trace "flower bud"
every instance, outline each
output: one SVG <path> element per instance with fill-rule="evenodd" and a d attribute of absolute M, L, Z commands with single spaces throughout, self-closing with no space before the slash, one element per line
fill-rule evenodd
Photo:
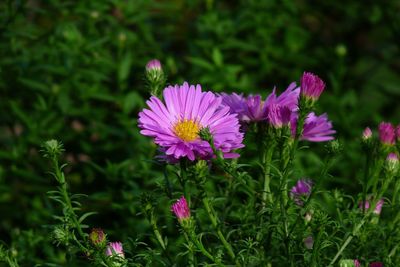
<path fill-rule="evenodd" d="M 300 82 L 301 84 L 300 91 L 301 95 L 307 99 L 314 101 L 318 100 L 318 99 L 325 88 L 325 83 L 316 75 L 312 73 L 306 72 L 304 72 Z"/>
<path fill-rule="evenodd" d="M 171 208 L 172 212 L 174 213 L 177 218 L 179 222 L 182 222 L 189 219 L 191 215 L 190 210 L 188 206 L 188 204 L 184 196 L 183 196 L 173 204 Z"/>
<path fill-rule="evenodd" d="M 156 59 L 152 59 L 154 60 L 150 60 L 146 65 L 146 70 L 147 72 L 156 71 L 162 71 L 162 69 L 160 61 Z"/>
<path fill-rule="evenodd" d="M 340 261 L 339 264 L 340 267 L 359 267 L 361 266 L 359 261 L 356 258 L 355 260 L 351 259 L 344 259 Z"/>
<path fill-rule="evenodd" d="M 92 244 L 97 247 L 104 247 L 106 242 L 106 237 L 102 229 L 98 228 L 93 228 L 90 234 L 89 235 L 89 239 Z"/>
<path fill-rule="evenodd" d="M 389 145 L 394 145 L 396 137 L 395 129 L 393 125 L 391 123 L 381 122 L 379 125 L 379 137 L 382 144 Z"/>
<path fill-rule="evenodd" d="M 309 196 L 311 194 L 312 186 L 312 181 L 307 179 L 300 179 L 302 180 L 298 180 L 295 186 L 293 186 L 290 192 L 290 194 L 294 201 L 298 206 L 302 206 L 303 205 L 303 201 L 300 199 L 303 197 Z"/>
<path fill-rule="evenodd" d="M 363 133 L 362 137 L 364 141 L 370 140 L 372 136 L 372 132 L 370 128 L 368 127 L 366 127 L 363 132 Z"/>
<path fill-rule="evenodd" d="M 394 173 L 396 173 L 398 169 L 399 165 L 399 159 L 396 153 L 390 153 L 387 157 L 386 162 L 386 166 L 388 170 Z"/>
<path fill-rule="evenodd" d="M 159 95 L 161 89 L 165 84 L 166 79 L 163 71 L 162 66 L 159 60 L 155 59 L 149 61 L 146 65 L 146 78 L 152 95 L 157 96 Z"/>

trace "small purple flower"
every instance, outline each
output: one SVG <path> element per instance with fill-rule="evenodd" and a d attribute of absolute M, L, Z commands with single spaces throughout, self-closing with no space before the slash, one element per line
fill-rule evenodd
<path fill-rule="evenodd" d="M 229 107 L 230 109 L 230 113 L 237 114 L 240 121 L 242 121 L 245 113 L 246 107 L 245 109 L 246 104 L 246 100 L 243 96 L 242 94 L 238 94 L 234 93 L 230 94 L 222 93 L 218 96 L 220 96 L 222 100 L 222 104 Z"/>
<path fill-rule="evenodd" d="M 146 65 L 146 71 L 154 71 L 152 70 L 160 71 L 162 68 L 160 61 L 156 59 L 153 59 L 149 61 Z"/>
<path fill-rule="evenodd" d="M 312 142 L 320 142 L 329 141 L 334 139 L 333 134 L 337 132 L 331 128 L 333 128 L 331 121 L 329 121 L 326 113 L 319 116 L 317 116 L 312 111 L 307 117 L 304 124 L 303 131 L 302 135 L 300 139 L 305 140 Z M 296 113 L 292 118 L 290 123 L 292 136 L 294 138 L 296 134 L 297 120 L 298 115 Z"/>
<path fill-rule="evenodd" d="M 245 108 L 243 118 L 244 121 L 249 122 L 256 122 L 263 121 L 267 119 L 266 112 L 266 106 L 260 95 L 251 95 L 246 98 Z"/>
<path fill-rule="evenodd" d="M 274 88 L 273 92 L 267 97 L 266 104 L 267 107 L 273 104 L 276 104 L 282 106 L 287 106 L 292 111 L 296 111 L 298 108 L 298 101 L 300 92 L 300 88 L 296 87 L 296 83 L 294 82 L 289 85 L 287 89 L 278 96 L 276 94 L 276 89 Z"/>
<path fill-rule="evenodd" d="M 124 258 L 126 258 L 125 257 L 122 244 L 121 242 L 110 242 L 107 246 L 106 251 L 106 255 L 109 256 L 118 256 Z"/>
<path fill-rule="evenodd" d="M 307 249 L 311 249 L 313 248 L 314 240 L 312 236 L 309 236 L 304 239 L 304 244 Z"/>
<path fill-rule="evenodd" d="M 375 214 L 380 215 L 384 202 L 384 199 L 380 199 L 377 203 L 375 208 L 373 212 Z M 370 201 L 368 200 L 366 200 L 363 206 L 363 201 L 360 201 L 358 205 L 359 209 L 363 209 L 364 208 L 366 210 L 370 209 Z"/>
<path fill-rule="evenodd" d="M 185 220 L 190 218 L 190 210 L 188 206 L 188 204 L 184 196 L 183 196 L 172 205 L 171 210 L 176 216 L 179 221 Z"/>
<path fill-rule="evenodd" d="M 281 127 L 289 125 L 291 117 L 291 113 L 292 113 L 289 107 L 276 104 L 272 104 L 268 106 L 267 113 L 268 122 L 275 128 L 281 128 Z"/>
<path fill-rule="evenodd" d="M 361 264 L 358 259 L 355 259 L 354 262 L 354 266 L 357 267 L 361 267 Z"/>
<path fill-rule="evenodd" d="M 384 144 L 388 145 L 392 145 L 395 143 L 396 135 L 394 126 L 390 123 L 385 122 L 381 122 L 379 125 L 379 135 L 380 141 Z"/>
<path fill-rule="evenodd" d="M 369 266 L 372 267 L 383 267 L 384 266 L 382 262 L 372 262 L 372 264 L 371 262 Z"/>
<path fill-rule="evenodd" d="M 301 84 L 300 91 L 301 95 L 308 99 L 312 99 L 313 101 L 318 100 L 325 87 L 325 83 L 316 75 L 312 73 L 306 72 L 304 72 L 300 82 Z"/>
<path fill-rule="evenodd" d="M 362 136 L 363 140 L 369 140 L 372 136 L 372 132 L 370 128 L 368 127 L 366 127 L 363 132 L 363 135 Z"/>
<path fill-rule="evenodd" d="M 311 194 L 312 186 L 312 181 L 308 179 L 302 179 L 298 180 L 295 186 L 291 188 L 290 194 L 293 199 L 297 205 L 301 206 L 303 205 L 303 201 L 301 199 L 302 197 L 306 197 L 310 195 Z"/>
<path fill-rule="evenodd" d="M 150 109 L 143 109 L 139 114 L 138 125 L 141 129 L 140 133 L 154 138 L 154 142 L 164 149 L 166 155 L 175 157 L 177 159 L 186 157 L 193 162 L 196 158 L 207 159 L 214 157 L 213 151 L 209 143 L 201 139 L 199 135 L 200 130 L 208 127 L 212 135 L 215 147 L 223 152 L 228 157 L 238 157 L 239 155 L 230 152 L 233 150 L 244 147 L 242 143 L 244 134 L 239 131 L 240 126 L 236 114 L 231 114 L 228 107 L 221 104 L 222 99 L 211 92 L 202 92 L 200 85 L 190 85 L 186 82 L 182 85 L 169 86 L 163 90 L 165 104 L 158 98 L 153 96 L 146 102 Z"/>

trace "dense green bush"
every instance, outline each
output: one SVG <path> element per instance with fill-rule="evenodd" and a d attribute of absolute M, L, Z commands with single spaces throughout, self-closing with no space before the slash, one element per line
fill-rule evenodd
<path fill-rule="evenodd" d="M 358 183 L 363 162 L 361 149 L 355 139 L 359 137 L 363 128 L 383 120 L 399 122 L 400 78 L 400 53 L 398 43 L 400 24 L 398 17 L 400 6 L 398 1 L 329 1 L 325 2 L 287 1 L 199 1 L 161 1 L 139 0 L 77 1 L 5 0 L 0 3 L 0 90 L 1 94 L 0 117 L 0 208 L 1 214 L 0 237 L 15 253 L 22 266 L 32 266 L 36 264 L 65 265 L 65 251 L 52 245 L 50 225 L 54 223 L 52 214 L 58 214 L 59 207 L 48 199 L 46 193 L 56 185 L 47 173 L 49 167 L 39 152 L 42 142 L 54 138 L 62 141 L 67 151 L 64 159 L 71 192 L 88 194 L 88 198 L 82 200 L 84 211 L 96 211 L 100 214 L 88 218 L 88 224 L 105 229 L 111 239 L 127 241 L 128 237 L 151 244 L 155 240 L 149 235 L 136 235 L 150 230 L 150 226 L 141 212 L 140 194 L 151 191 L 157 200 L 162 193 L 163 169 L 150 160 L 156 155 L 156 148 L 151 140 L 140 135 L 137 125 L 137 114 L 144 106 L 149 93 L 144 81 L 144 66 L 149 59 L 158 58 L 163 62 L 170 83 L 192 82 L 202 84 L 204 88 L 220 91 L 268 94 L 275 85 L 281 91 L 306 69 L 319 74 L 327 83 L 327 90 L 319 105 L 319 111 L 328 112 L 344 148 L 343 154 L 332 170 L 336 178 L 326 182 L 326 187 L 337 188 L 345 194 L 360 191 Z M 307 173 L 318 173 L 321 145 L 297 159 L 296 166 L 301 170 L 308 169 Z M 164 203 L 155 204 L 169 235 L 178 235 L 169 210 L 162 207 Z M 138 246 L 137 250 L 147 251 L 145 247 Z"/>

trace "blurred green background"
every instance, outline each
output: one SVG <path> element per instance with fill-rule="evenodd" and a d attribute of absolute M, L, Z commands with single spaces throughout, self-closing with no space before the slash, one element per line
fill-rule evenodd
<path fill-rule="evenodd" d="M 69 164 L 65 170 L 73 192 L 90 195 L 83 201 L 84 211 L 91 210 L 102 212 L 89 220 L 91 225 L 105 228 L 112 240 L 143 238 L 139 234 L 150 228 L 140 213 L 139 197 L 141 193 L 154 190 L 163 179 L 162 170 L 150 161 L 157 151 L 151 140 L 140 135 L 137 126 L 137 114 L 144 106 L 149 95 L 144 82 L 144 66 L 149 59 L 158 58 L 163 64 L 170 84 L 185 82 L 202 84 L 204 88 L 219 91 L 268 94 L 275 85 L 282 92 L 291 81 L 298 81 L 303 71 L 315 72 L 327 82 L 327 89 L 319 102 L 318 113 L 327 112 L 345 149 L 333 172 L 336 177 L 325 186 L 341 188 L 345 192 L 359 192 L 357 181 L 359 168 L 363 162 L 362 153 L 357 140 L 365 126 L 375 127 L 382 120 L 400 123 L 400 18 L 400 1 L 307 1 L 303 0 L 285 1 L 239 0 L 235 1 L 131 0 L 80 1 L 62 0 L 1 0 L 0 5 L 0 216 L 0 239 L 17 249 L 20 262 L 30 267 L 34 263 L 54 262 L 63 263 L 63 254 L 49 242 L 49 225 L 55 223 L 50 214 L 60 213 L 58 206 L 47 199 L 46 192 L 56 185 L 48 172 L 48 163 L 40 155 L 40 143 L 53 137 L 63 142 L 67 151 L 64 160 Z M 321 145 L 313 145 L 317 151 L 299 158 L 298 165 L 302 173 L 317 172 Z M 165 219 L 171 221 L 168 208 L 164 209 Z"/>

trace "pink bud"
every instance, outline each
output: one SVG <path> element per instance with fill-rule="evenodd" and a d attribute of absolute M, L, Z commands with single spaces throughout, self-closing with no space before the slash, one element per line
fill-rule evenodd
<path fill-rule="evenodd" d="M 154 60 L 150 60 L 146 65 L 146 69 L 147 71 L 158 70 L 158 71 L 162 69 L 160 61 L 156 59 L 152 59 Z"/>
<path fill-rule="evenodd" d="M 363 139 L 366 140 L 370 139 L 372 136 L 372 132 L 370 128 L 368 126 L 363 132 Z"/>
<path fill-rule="evenodd" d="M 306 72 L 304 72 L 300 82 L 301 84 L 300 90 L 301 94 L 302 95 L 307 98 L 314 100 L 314 101 L 318 99 L 325 88 L 325 83 L 316 75 L 312 73 Z"/>
<path fill-rule="evenodd" d="M 121 242 L 110 242 L 107 246 L 106 251 L 106 255 L 109 256 L 118 256 L 124 258 L 125 258 L 123 250 L 123 247 Z"/>
<path fill-rule="evenodd" d="M 380 141 L 384 144 L 389 145 L 393 145 L 395 142 L 396 135 L 394 126 L 390 123 L 385 122 L 381 122 L 379 125 L 379 135 Z"/>
<path fill-rule="evenodd" d="M 190 215 L 190 210 L 188 206 L 187 202 L 184 196 L 183 196 L 173 204 L 171 208 L 172 212 L 175 214 L 179 221 L 181 221 L 185 219 L 189 219 L 191 214 Z"/>

